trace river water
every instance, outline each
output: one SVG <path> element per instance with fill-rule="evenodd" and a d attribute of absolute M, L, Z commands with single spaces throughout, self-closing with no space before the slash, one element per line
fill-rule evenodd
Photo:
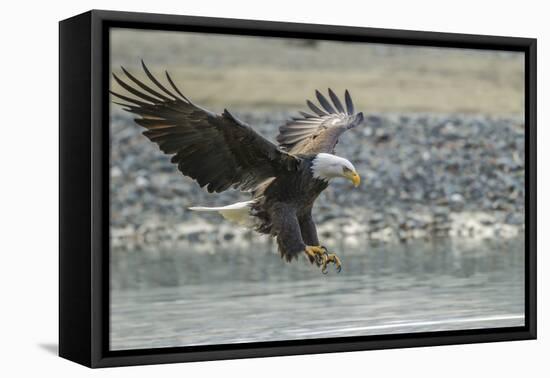
<path fill-rule="evenodd" d="M 111 250 L 111 320 L 110 324 L 111 350 L 284 340 L 447 330 L 522 326 L 524 322 L 524 242 L 522 238 L 485 242 L 450 239 L 438 240 L 431 242 L 419 241 L 398 245 L 368 245 L 360 248 L 341 245 L 336 249 L 343 262 L 343 271 L 338 274 L 331 268 L 326 276 L 303 259 L 286 264 L 273 252 L 276 248 L 270 244 L 253 244 L 240 250 L 221 250 L 214 253 L 205 253 L 176 247 L 159 250 Z"/>

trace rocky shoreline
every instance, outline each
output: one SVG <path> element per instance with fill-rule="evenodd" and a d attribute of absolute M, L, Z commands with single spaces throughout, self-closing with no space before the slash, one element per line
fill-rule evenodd
<path fill-rule="evenodd" d="M 412 239 L 430 240 L 440 237 L 452 237 L 473 239 L 512 238 L 524 232 L 524 125 L 522 117 L 500 117 L 454 114 L 369 114 L 364 125 L 345 134 L 337 147 L 337 154 L 352 161 L 363 178 L 363 183 L 359 189 L 352 189 L 346 181 L 335 181 L 318 199 L 314 213 L 320 237 L 325 244 L 340 242 L 355 245 L 365 242 L 405 242 Z M 196 214 L 186 209 L 193 205 L 223 205 L 246 199 L 246 194 L 230 191 L 219 194 L 209 194 L 190 179 L 182 176 L 157 147 L 141 135 L 141 130 L 129 115 L 116 109 L 111 116 L 111 241 L 114 248 L 133 249 L 150 245 L 183 244 L 197 250 L 211 251 L 220 244 L 240 246 L 269 239 L 228 223 L 216 214 Z M 292 114 L 282 112 L 254 113 L 233 112 L 269 139 L 274 140 L 279 125 Z"/>

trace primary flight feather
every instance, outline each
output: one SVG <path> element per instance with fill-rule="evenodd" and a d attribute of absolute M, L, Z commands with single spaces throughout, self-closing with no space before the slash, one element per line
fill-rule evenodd
<path fill-rule="evenodd" d="M 210 192 L 221 192 L 231 188 L 249 192 L 251 200 L 222 207 L 192 207 L 191 210 L 219 212 L 226 219 L 276 238 L 280 254 L 289 262 L 302 253 L 325 272 L 329 263 L 334 263 L 339 272 L 341 268 L 341 259 L 320 245 L 311 212 L 315 200 L 333 178 L 344 177 L 358 187 L 360 178 L 351 162 L 333 153 L 341 133 L 363 123 L 363 113 L 355 113 L 351 96 L 346 89 L 344 97 L 345 106 L 331 89 L 327 90 L 330 101 L 319 91 L 315 93 L 320 107 L 310 101 L 306 102 L 312 113 L 301 111 L 301 117 L 294 118 L 279 128 L 278 145 L 271 142 L 226 110 L 221 114 L 215 114 L 195 104 L 181 92 L 167 72 L 165 85 L 161 83 L 142 62 L 143 69 L 150 82 L 146 84 L 122 67 L 123 79 L 113 73 L 114 79 L 127 94 L 109 92 L 124 103 L 115 102 L 128 111 L 137 115 L 135 122 L 146 129 L 142 134 L 157 144 L 164 153 L 172 156 L 171 160 L 183 174 L 190 177 Z"/>

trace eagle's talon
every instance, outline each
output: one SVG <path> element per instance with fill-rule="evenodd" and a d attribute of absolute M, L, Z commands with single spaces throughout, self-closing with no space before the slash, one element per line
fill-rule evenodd
<path fill-rule="evenodd" d="M 328 264 L 332 262 L 335 266 L 338 273 L 341 272 L 341 262 L 337 255 L 333 253 L 329 253 L 326 247 L 322 246 L 306 246 L 304 251 L 308 257 L 311 263 L 315 262 L 318 267 L 320 267 L 323 274 L 327 274 Z"/>
<path fill-rule="evenodd" d="M 332 263 L 335 265 L 336 271 L 337 273 L 341 273 L 342 267 L 341 261 L 337 255 L 333 253 L 325 253 L 324 258 L 323 264 L 321 269 L 323 274 L 326 274 L 328 263 Z"/>
<path fill-rule="evenodd" d="M 326 253 L 321 246 L 311 246 L 307 245 L 304 251 L 308 257 L 311 263 L 315 262 L 317 266 L 320 266 L 324 264 L 326 260 Z"/>
<path fill-rule="evenodd" d="M 317 266 L 321 266 L 323 264 L 324 260 L 322 256 L 323 255 L 315 255 L 315 264 L 316 262 Z"/>

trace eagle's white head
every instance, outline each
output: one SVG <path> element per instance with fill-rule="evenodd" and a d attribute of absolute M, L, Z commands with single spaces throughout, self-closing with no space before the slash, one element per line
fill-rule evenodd
<path fill-rule="evenodd" d="M 351 181 L 356 188 L 360 183 L 360 177 L 352 163 L 346 159 L 327 153 L 318 153 L 312 162 L 312 171 L 313 177 L 321 180 L 330 181 L 332 178 L 341 177 L 345 178 Z"/>

